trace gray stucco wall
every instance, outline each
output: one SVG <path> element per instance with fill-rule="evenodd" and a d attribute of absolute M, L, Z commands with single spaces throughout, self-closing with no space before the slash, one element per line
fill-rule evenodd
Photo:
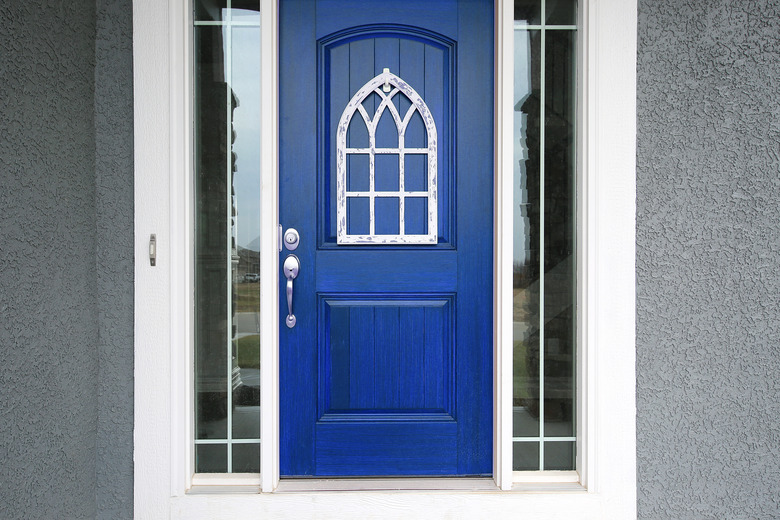
<path fill-rule="evenodd" d="M 640 0 L 638 67 L 637 361 L 638 503 L 640 519 L 747 519 L 780 518 L 780 193 L 780 1 L 707 0 L 683 2 L 667 0 Z"/>
<path fill-rule="evenodd" d="M 96 293 L 98 317 L 98 400 L 96 494 L 98 518 L 109 520 L 132 518 L 133 484 L 133 293 L 134 224 L 133 121 L 132 4 L 132 0 L 97 0 L 95 59 L 95 112 L 96 258 Z"/>
<path fill-rule="evenodd" d="M 3 319 L 0 334 L 0 478 L 2 483 L 1 518 L 86 518 L 95 516 L 95 446 L 97 423 L 97 329 L 95 263 L 95 156 L 93 116 L 95 11 L 87 2 L 63 3 L 56 8 L 42 8 L 34 2 L 12 2 L 0 8 L 3 29 L 0 34 L 0 99 L 4 105 L 0 113 L 0 242 L 0 310 Z"/>
<path fill-rule="evenodd" d="M 0 519 L 127 518 L 132 517 L 132 206 L 132 92 L 131 1 L 91 1 L 55 2 L 37 1 L 0 3 L 0 292 Z"/>

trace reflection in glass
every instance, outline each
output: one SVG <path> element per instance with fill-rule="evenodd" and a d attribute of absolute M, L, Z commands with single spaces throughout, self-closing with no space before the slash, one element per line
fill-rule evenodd
<path fill-rule="evenodd" d="M 227 20 L 245 22 L 260 23 L 259 10 L 259 0 L 194 0 L 194 21 L 219 22 Z"/>
<path fill-rule="evenodd" d="M 513 471 L 524 471 L 539 470 L 539 448 L 540 444 L 537 442 L 515 442 L 513 445 Z"/>
<path fill-rule="evenodd" d="M 576 446 L 575 442 L 545 442 L 545 457 L 544 468 L 547 470 L 566 470 L 574 468 L 576 453 Z"/>
<path fill-rule="evenodd" d="M 544 362 L 545 434 L 552 437 L 574 436 L 575 300 L 574 256 L 575 234 L 574 218 L 575 204 L 575 133 L 574 129 L 575 101 L 574 48 L 576 33 L 572 31 L 546 31 L 545 88 L 545 134 L 544 157 L 545 168 L 544 185 L 545 210 L 544 241 L 544 339 Z"/>
<path fill-rule="evenodd" d="M 513 158 L 514 178 L 514 224 L 515 234 L 513 248 L 513 313 L 514 381 L 513 390 L 514 412 L 513 416 L 514 436 L 539 436 L 539 397 L 538 393 L 539 379 L 538 373 L 539 359 L 539 243 L 538 234 L 539 226 L 538 181 L 540 173 L 540 75 L 530 64 L 540 62 L 541 31 L 518 31 L 514 33 L 515 40 L 514 95 L 514 154 Z"/>
<path fill-rule="evenodd" d="M 572 27 L 547 27 L 553 14 L 557 24 L 564 25 L 564 13 L 572 14 L 572 24 L 576 14 L 574 2 L 516 0 L 515 12 L 529 20 L 531 3 L 547 14 L 546 22 L 537 28 L 516 22 L 514 36 L 514 134 L 513 355 L 513 425 L 515 470 L 574 469 L 574 458 L 555 455 L 563 446 L 575 446 L 575 333 L 576 329 L 575 230 L 575 96 L 576 92 L 575 57 L 576 30 Z M 556 452 L 547 453 L 548 446 Z"/>
<path fill-rule="evenodd" d="M 537 25 L 541 23 L 541 8 L 542 0 L 515 0 L 514 5 L 514 16 L 515 24 L 532 25 Z"/>
<path fill-rule="evenodd" d="M 576 25 L 576 0 L 545 0 L 545 23 L 548 25 Z"/>
<path fill-rule="evenodd" d="M 259 286 L 260 200 L 259 138 L 260 110 L 260 34 L 257 2 L 197 0 L 195 4 L 194 41 L 194 150 L 196 229 L 195 292 L 195 414 L 196 472 L 259 472 L 260 420 L 260 290 Z"/>
<path fill-rule="evenodd" d="M 205 473 L 222 473 L 227 471 L 226 460 L 226 446 L 223 444 L 202 444 L 196 446 L 196 455 L 195 453 L 197 471 Z"/>

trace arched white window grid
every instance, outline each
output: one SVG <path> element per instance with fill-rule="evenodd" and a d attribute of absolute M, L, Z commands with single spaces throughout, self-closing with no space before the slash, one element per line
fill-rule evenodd
<path fill-rule="evenodd" d="M 437 218 L 437 130 L 432 114 L 419 94 L 405 81 L 386 69 L 359 89 L 347 105 L 339 121 L 337 132 L 337 244 L 436 244 L 438 239 Z M 399 201 L 399 234 L 377 235 L 375 231 L 375 201 L 376 197 L 397 197 Z M 375 158 L 376 154 L 398 154 L 399 174 L 399 191 L 375 192 Z M 404 185 L 404 154 L 427 155 L 427 191 L 406 191 Z M 347 223 L 347 199 L 355 197 L 369 198 L 369 235 L 348 234 Z M 427 198 L 427 234 L 405 234 L 405 197 Z M 369 191 L 347 191 L 347 157 L 351 154 L 369 155 Z M 390 111 L 398 131 L 398 148 L 377 148 L 375 138 L 377 125 L 386 109 Z M 406 148 L 404 142 L 406 129 L 416 111 L 420 114 L 427 133 L 427 148 Z M 347 133 L 352 118 L 357 111 L 368 129 L 369 148 L 347 148 Z M 393 102 L 393 97 L 400 93 L 404 95 L 412 102 L 403 119 Z M 362 103 L 372 92 L 377 94 L 381 101 L 371 119 Z"/>

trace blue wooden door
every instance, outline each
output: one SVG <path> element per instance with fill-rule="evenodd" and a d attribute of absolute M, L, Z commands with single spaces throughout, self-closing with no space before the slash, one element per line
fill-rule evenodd
<path fill-rule="evenodd" d="M 300 260 L 300 273 L 293 283 L 294 328 L 285 326 L 288 304 L 284 289 L 280 300 L 280 463 L 282 476 L 488 475 L 492 472 L 493 346 L 493 5 L 485 0 L 317 0 L 283 0 L 280 4 L 280 221 L 283 227 L 299 230 L 300 244 L 294 252 Z M 292 252 L 283 250 L 280 264 Z"/>

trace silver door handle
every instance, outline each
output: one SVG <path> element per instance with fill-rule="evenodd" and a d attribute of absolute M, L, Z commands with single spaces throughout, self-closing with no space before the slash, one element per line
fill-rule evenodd
<path fill-rule="evenodd" d="M 296 255 L 290 254 L 286 258 L 283 264 L 283 270 L 286 281 L 286 292 L 288 307 L 288 314 L 285 321 L 288 328 L 293 328 L 296 323 L 296 318 L 293 313 L 293 280 L 298 276 L 300 268 L 300 261 Z"/>

